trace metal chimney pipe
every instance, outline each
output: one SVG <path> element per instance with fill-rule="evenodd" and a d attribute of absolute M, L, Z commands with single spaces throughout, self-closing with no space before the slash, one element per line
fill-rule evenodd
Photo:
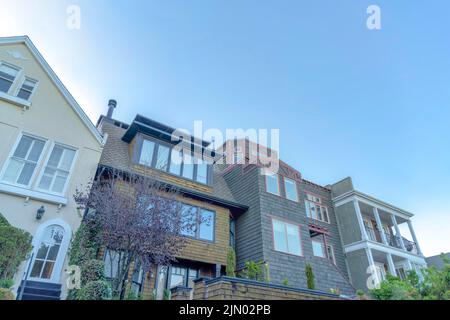
<path fill-rule="evenodd" d="M 108 107 L 107 118 L 112 119 L 113 114 L 114 110 L 115 109 L 117 105 L 117 101 L 112 99 L 108 101 Z"/>

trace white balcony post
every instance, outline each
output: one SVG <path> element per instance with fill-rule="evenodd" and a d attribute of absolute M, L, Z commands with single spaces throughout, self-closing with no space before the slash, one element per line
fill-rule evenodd
<path fill-rule="evenodd" d="M 368 240 L 367 232 L 366 231 L 361 213 L 358 201 L 357 199 L 354 199 L 353 202 L 356 213 L 357 218 L 361 233 L 362 239 L 363 240 Z"/>
<path fill-rule="evenodd" d="M 400 230 L 397 223 L 395 216 L 392 213 L 391 216 L 391 220 L 394 226 L 396 232 L 396 236 L 397 236 L 400 242 L 401 248 L 404 250 L 406 250 L 403 240 L 402 236 L 401 235 Z"/>
<path fill-rule="evenodd" d="M 412 238 L 415 243 L 418 255 L 422 255 L 422 253 L 416 236 L 415 232 L 413 228 L 412 223 L 409 219 L 407 222 Z"/>
<path fill-rule="evenodd" d="M 393 256 L 389 253 L 386 254 L 387 258 L 388 266 L 390 274 L 394 276 L 398 276 L 397 275 L 395 268 L 395 265 L 393 261 L 392 257 Z"/>
<path fill-rule="evenodd" d="M 378 210 L 375 206 L 373 209 L 373 211 L 378 228 L 379 233 L 381 237 L 382 241 L 383 244 L 388 245 L 386 237 L 381 221 Z"/>

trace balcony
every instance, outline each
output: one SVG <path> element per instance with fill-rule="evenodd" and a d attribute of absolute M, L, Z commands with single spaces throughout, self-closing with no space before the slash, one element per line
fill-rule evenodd
<path fill-rule="evenodd" d="M 401 243 L 400 237 L 386 232 L 382 232 L 373 228 L 365 226 L 366 232 L 369 240 L 374 241 L 379 243 L 383 243 L 382 237 L 382 233 L 383 233 L 386 239 L 387 244 L 392 247 L 399 249 L 403 249 Z M 402 236 L 404 247 L 405 245 L 405 250 L 409 252 L 414 254 L 418 254 L 417 246 L 415 242 L 409 240 L 403 237 Z"/>

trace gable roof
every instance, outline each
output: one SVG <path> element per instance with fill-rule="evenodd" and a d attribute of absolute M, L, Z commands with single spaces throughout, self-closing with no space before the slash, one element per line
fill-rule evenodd
<path fill-rule="evenodd" d="M 52 69 L 31 41 L 28 36 L 17 36 L 13 37 L 0 37 L 0 45 L 5 44 L 24 44 L 29 50 L 37 61 L 59 90 L 67 102 L 69 104 L 98 142 L 99 144 L 104 145 L 105 141 L 105 137 L 100 133 L 83 110 Z"/>

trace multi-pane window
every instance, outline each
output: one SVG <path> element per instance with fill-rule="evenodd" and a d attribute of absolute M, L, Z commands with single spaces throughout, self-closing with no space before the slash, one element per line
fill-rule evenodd
<path fill-rule="evenodd" d="M 59 145 L 55 145 L 52 151 L 48 160 L 39 184 L 38 188 L 44 190 L 62 194 L 67 182 L 72 165 L 75 155 L 76 151 Z"/>
<path fill-rule="evenodd" d="M 265 175 L 266 179 L 266 191 L 268 192 L 276 195 L 280 195 L 279 186 L 279 178 L 278 174 L 272 174 L 268 173 Z"/>
<path fill-rule="evenodd" d="M 30 185 L 31 179 L 35 170 L 45 144 L 45 141 L 27 135 L 23 135 L 10 159 L 7 167 L 3 175 L 2 180 L 6 182 L 27 186 Z"/>
<path fill-rule="evenodd" d="M 25 100 L 29 100 L 30 97 L 37 83 L 37 81 L 27 78 L 26 78 L 23 83 L 16 96 Z"/>
<path fill-rule="evenodd" d="M 295 181 L 287 178 L 284 178 L 284 182 L 286 195 L 286 198 L 293 201 L 298 201 L 298 199 L 297 186 Z"/>
<path fill-rule="evenodd" d="M 297 255 L 301 255 L 302 254 L 300 238 L 300 229 L 298 225 L 292 224 L 279 220 L 273 219 L 272 222 L 273 227 L 274 249 L 281 252 Z"/>
<path fill-rule="evenodd" d="M 7 93 L 8 93 L 19 71 L 19 69 L 15 67 L 0 62 L 0 91 Z"/>
<path fill-rule="evenodd" d="M 184 204 L 182 206 L 182 227 L 181 234 L 183 235 L 192 237 L 198 239 L 210 241 L 214 241 L 215 219 L 215 213 L 212 211 Z"/>
<path fill-rule="evenodd" d="M 329 221 L 328 208 L 322 204 L 322 202 L 320 198 L 312 195 L 311 194 L 307 194 L 307 199 L 305 200 L 305 204 L 307 217 L 317 220 L 329 223 Z"/>
<path fill-rule="evenodd" d="M 209 183 L 210 165 L 204 160 L 199 159 L 195 157 L 187 150 L 181 150 L 159 142 L 143 139 L 138 160 L 139 164 L 147 166 L 192 180 L 205 184 Z"/>

